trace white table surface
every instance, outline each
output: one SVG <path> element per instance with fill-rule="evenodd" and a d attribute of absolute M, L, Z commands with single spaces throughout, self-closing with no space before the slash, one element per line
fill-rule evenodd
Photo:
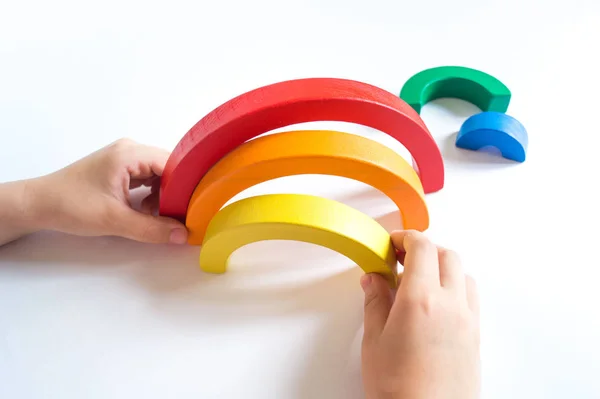
<path fill-rule="evenodd" d="M 422 115 L 444 154 L 447 177 L 445 189 L 427 197 L 432 223 L 428 233 L 436 242 L 460 251 L 466 270 L 478 280 L 482 304 L 483 398 L 600 398 L 600 305 L 598 240 L 598 123 L 600 5 L 599 1 L 409 1 L 359 0 L 142 2 L 108 0 L 104 2 L 3 0 L 0 9 L 0 182 L 30 177 L 55 170 L 122 136 L 171 150 L 191 126 L 212 109 L 236 95 L 265 84 L 300 77 L 329 76 L 362 80 L 396 93 L 411 75 L 430 66 L 463 65 L 485 70 L 505 82 L 514 93 L 509 112 L 525 125 L 531 137 L 527 161 L 519 165 L 489 154 L 459 150 L 453 145 L 457 129 L 477 108 L 459 100 L 438 100 L 424 108 Z M 143 245 L 114 238 L 87 239 L 42 232 L 0 249 L 0 399 L 206 398 L 361 399 L 359 351 L 363 318 L 360 270 L 333 251 L 294 242 L 262 242 L 236 251 L 226 276 L 204 275 L 197 267 L 198 248 Z M 400 227 L 392 201 L 367 186 L 340 178 L 305 176 L 275 180 L 245 191 L 234 199 L 266 192 L 291 192 L 324 195 L 358 208 L 391 229 Z M 406 155 L 401 145 L 380 132 L 358 126 L 326 123 L 315 126 L 333 127 L 381 140 Z"/>

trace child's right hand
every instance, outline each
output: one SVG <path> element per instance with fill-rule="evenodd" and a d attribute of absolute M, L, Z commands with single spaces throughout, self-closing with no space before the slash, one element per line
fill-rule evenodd
<path fill-rule="evenodd" d="M 362 351 L 363 380 L 368 399 L 474 399 L 479 397 L 480 384 L 479 347 L 479 305 L 474 281 L 463 274 L 460 261 L 453 251 L 436 247 L 421 233 L 413 231 L 392 232 L 392 240 L 401 255 L 400 260 L 404 267 L 397 292 L 393 295 L 383 277 L 375 274 L 365 275 L 361 281 L 365 294 L 365 321 Z"/>

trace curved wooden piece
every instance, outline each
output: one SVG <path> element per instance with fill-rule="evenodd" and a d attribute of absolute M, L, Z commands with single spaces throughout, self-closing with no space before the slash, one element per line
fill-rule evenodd
<path fill-rule="evenodd" d="M 422 71 L 411 77 L 404 85 L 399 96 L 419 113 L 424 105 L 428 102 L 440 98 L 458 98 L 469 102 L 477 106 L 484 111 L 491 111 L 506 112 L 510 101 L 511 92 L 503 83 L 494 77 L 481 71 L 469 68 L 457 66 L 442 66 Z"/>
<path fill-rule="evenodd" d="M 257 184 L 277 178 L 294 175 L 307 174 L 333 175 L 361 181 L 381 191 L 394 201 L 401 212 L 404 229 L 426 230 L 429 225 L 429 216 L 422 187 L 417 174 L 409 164 L 398 154 L 384 145 L 372 140 L 359 136 L 335 131 L 293 131 L 264 136 L 245 143 L 226 155 L 208 172 L 195 189 L 187 211 L 186 222 L 189 233 L 188 244 L 201 245 L 206 228 L 213 217 L 229 200 L 242 191 Z"/>
<path fill-rule="evenodd" d="M 184 220 L 187 207 L 195 187 L 210 168 L 227 153 L 246 141 L 271 130 L 294 124 L 315 121 L 339 121 L 361 124 L 384 132 L 397 139 L 411 153 L 425 193 L 433 192 L 442 189 L 444 182 L 444 166 L 440 150 L 419 115 L 407 104 L 396 96 L 382 89 L 364 83 L 343 79 L 314 78 L 288 81 L 267 86 L 246 93 L 227 102 L 214 110 L 197 123 L 181 140 L 172 153 L 166 165 L 161 181 L 160 204 L 160 214 Z"/>
<path fill-rule="evenodd" d="M 228 259 L 235 250 L 253 242 L 268 240 L 290 240 L 306 242 L 324 246 L 344 255 L 354 262 L 367 273 L 381 273 L 393 288 L 397 286 L 396 254 L 387 231 L 378 223 L 366 215 L 346 205 L 329 199 L 308 195 L 286 194 L 273 194 L 247 198 L 231 204 L 222 209 L 210 222 L 200 254 L 199 262 L 202 270 L 211 273 L 225 273 Z"/>
<path fill-rule="evenodd" d="M 503 113 L 493 112 L 484 112 L 472 116 L 465 121 L 461 127 L 456 139 L 456 146 L 460 148 L 472 150 L 476 151 L 484 147 L 491 146 L 497 148 L 501 152 L 503 157 L 512 160 L 519 162 L 525 162 L 528 143 L 528 136 L 524 127 L 519 121 L 512 117 Z"/>

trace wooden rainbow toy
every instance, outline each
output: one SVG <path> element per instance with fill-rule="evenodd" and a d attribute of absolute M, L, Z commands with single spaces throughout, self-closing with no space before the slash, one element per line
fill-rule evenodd
<path fill-rule="evenodd" d="M 398 207 L 405 228 L 423 231 L 429 227 L 429 216 L 424 194 L 441 190 L 444 184 L 444 166 L 440 151 L 417 111 L 397 96 L 377 87 L 356 81 L 331 78 L 312 78 L 287 81 L 263 87 L 243 94 L 223 104 L 201 119 L 179 142 L 168 161 L 161 181 L 160 214 L 184 221 L 190 232 L 189 244 L 202 246 L 199 262 L 202 270 L 213 273 L 225 273 L 228 258 L 237 248 L 255 241 L 278 239 L 304 241 L 324 246 L 347 256 L 366 272 L 375 272 L 384 275 L 392 287 L 396 285 L 396 258 L 389 234 L 379 223 L 351 207 L 335 201 L 308 195 L 282 194 L 257 196 L 235 202 L 221 209 L 232 197 L 251 186 L 280 177 L 302 174 L 324 174 L 350 178 L 372 186 L 390 197 Z M 380 143 L 360 136 L 334 131 L 288 131 L 252 139 L 271 130 L 299 123 L 314 121 L 337 121 L 357 123 L 377 129 L 398 140 L 413 156 L 413 168 L 398 154 Z"/>

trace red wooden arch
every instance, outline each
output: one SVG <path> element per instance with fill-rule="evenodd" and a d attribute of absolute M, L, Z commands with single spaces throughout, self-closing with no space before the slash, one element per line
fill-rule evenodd
<path fill-rule="evenodd" d="M 426 194 L 440 190 L 444 184 L 444 167 L 440 150 L 419 115 L 405 102 L 398 97 L 380 88 L 356 81 L 331 78 L 310 78 L 286 81 L 262 87 L 243 94 L 221 105 L 196 123 L 180 141 L 169 158 L 162 177 L 160 199 L 160 214 L 184 221 L 189 201 L 196 186 L 207 171 L 227 153 L 246 141 L 272 130 L 298 123 L 321 121 L 334 121 L 356 123 L 379 130 L 393 137 L 405 146 L 414 159 L 413 166 L 419 175 Z"/>

